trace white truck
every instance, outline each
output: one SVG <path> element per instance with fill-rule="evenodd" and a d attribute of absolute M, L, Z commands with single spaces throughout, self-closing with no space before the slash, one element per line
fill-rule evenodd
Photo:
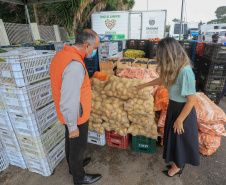
<path fill-rule="evenodd" d="M 151 10 L 149 11 L 111 11 L 99 12 L 93 13 L 91 18 L 92 24 L 92 29 L 97 32 L 100 36 L 102 40 L 114 40 L 135 39 L 139 39 L 160 38 L 160 39 L 165 37 L 166 22 L 167 10 Z"/>

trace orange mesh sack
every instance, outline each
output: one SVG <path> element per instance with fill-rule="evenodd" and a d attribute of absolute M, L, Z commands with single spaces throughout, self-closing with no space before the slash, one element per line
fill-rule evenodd
<path fill-rule="evenodd" d="M 108 79 L 110 75 L 106 74 L 102 72 L 97 71 L 97 73 L 96 71 L 92 77 L 91 79 L 90 77 L 90 82 L 92 86 L 92 82 L 93 78 L 95 78 L 101 81 L 108 81 Z"/>
<path fill-rule="evenodd" d="M 203 93 L 197 93 L 197 97 L 196 102 L 194 106 L 196 110 L 198 122 L 204 123 L 207 124 L 226 124 L 226 116 L 223 110 L 215 104 Z"/>
<path fill-rule="evenodd" d="M 164 127 L 165 126 L 165 122 L 167 113 L 167 111 L 161 111 L 160 117 L 158 121 L 158 127 Z"/>
<path fill-rule="evenodd" d="M 218 149 L 220 145 L 221 137 L 217 136 L 215 136 L 207 134 L 200 132 L 199 133 L 199 149 L 200 153 L 202 153 L 204 155 L 211 155 Z"/>
<path fill-rule="evenodd" d="M 159 87 L 154 97 L 155 101 L 154 106 L 154 110 L 157 111 L 166 111 L 168 107 L 169 101 L 169 97 L 168 90 L 163 87 L 164 86 L 159 86 Z"/>
<path fill-rule="evenodd" d="M 226 133 L 225 128 L 223 124 L 207 124 L 198 122 L 198 128 L 200 132 L 206 133 L 210 135 L 219 136 L 226 136 Z"/>

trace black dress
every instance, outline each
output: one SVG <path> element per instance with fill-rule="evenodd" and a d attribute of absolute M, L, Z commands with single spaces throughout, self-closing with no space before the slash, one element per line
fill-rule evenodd
<path fill-rule="evenodd" d="M 198 137 L 198 129 L 196 112 L 194 106 L 187 118 L 183 121 L 184 133 L 180 135 L 176 133 L 174 133 L 174 129 L 173 127 L 174 123 L 180 114 L 185 104 L 186 103 L 181 103 L 170 100 L 169 102 L 167 114 L 165 123 L 164 136 L 164 142 L 163 140 L 164 145 L 163 158 L 164 158 L 166 163 L 168 163 L 172 161 L 176 164 L 178 168 L 182 168 L 185 164 L 190 164 L 196 166 L 200 164 L 199 146 Z"/>

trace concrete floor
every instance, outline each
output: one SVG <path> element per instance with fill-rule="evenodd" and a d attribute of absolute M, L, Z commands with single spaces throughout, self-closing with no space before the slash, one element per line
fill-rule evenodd
<path fill-rule="evenodd" d="M 102 147 L 96 145 L 88 144 L 85 156 L 89 156 L 93 159 L 85 169 L 87 173 L 98 173 L 102 174 L 103 178 L 95 184 L 98 185 L 226 185 L 226 139 L 224 136 L 221 141 L 221 147 L 211 156 L 206 156 L 200 155 L 201 159 L 201 165 L 197 168 L 187 164 L 181 177 L 176 176 L 171 178 L 166 176 L 161 172 L 167 168 L 162 157 L 163 146 L 162 148 L 158 143 L 155 154 L 149 154 L 134 152 L 131 149 L 131 142 L 128 150 L 123 150 L 107 146 Z M 33 173 L 14 166 L 9 166 L 7 169 L 0 173 L 0 184 L 3 185 L 73 185 L 72 177 L 68 172 L 68 168 L 66 160 L 65 158 L 57 167 L 54 174 L 48 177 L 44 177 L 38 174 Z M 226 112 L 226 97 L 221 102 L 220 107 Z"/>

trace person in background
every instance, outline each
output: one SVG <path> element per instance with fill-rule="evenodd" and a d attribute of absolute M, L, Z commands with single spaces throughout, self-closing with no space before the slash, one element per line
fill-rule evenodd
<path fill-rule="evenodd" d="M 203 41 L 205 41 L 205 34 L 206 33 L 202 32 L 203 36 Z"/>
<path fill-rule="evenodd" d="M 199 32 L 199 36 L 198 36 L 197 40 L 199 40 L 203 41 L 203 34 L 201 33 L 201 29 Z"/>
<path fill-rule="evenodd" d="M 218 43 L 219 35 L 217 34 L 213 34 L 212 37 L 212 42 L 214 43 Z"/>
<path fill-rule="evenodd" d="M 198 40 L 198 36 L 196 35 L 194 35 L 192 39 L 193 40 Z"/>
<path fill-rule="evenodd" d="M 102 177 L 98 174 L 86 174 L 83 167 L 87 165 L 91 160 L 91 158 L 83 159 L 84 153 L 87 145 L 88 129 L 88 125 L 91 109 L 91 87 L 88 73 L 85 66 L 84 58 L 91 58 L 95 55 L 100 42 L 99 36 L 92 30 L 87 29 L 78 34 L 75 44 L 74 46 L 65 45 L 64 49 L 58 52 L 53 59 L 50 66 L 50 74 L 53 97 L 55 104 L 58 117 L 61 123 L 65 124 L 65 147 L 66 157 L 69 167 L 69 172 L 73 177 L 74 184 L 91 184 L 97 181 Z"/>
<path fill-rule="evenodd" d="M 170 177 L 172 177 L 177 174 L 181 175 L 185 164 L 190 164 L 196 166 L 200 165 L 199 147 L 198 136 L 198 128 L 196 112 L 194 106 L 196 98 L 195 77 L 191 67 L 190 59 L 188 57 L 186 53 L 179 43 L 173 38 L 167 38 L 160 41 L 157 47 L 157 70 L 159 73 L 159 78 L 150 82 L 137 86 L 138 91 L 148 86 L 158 85 L 162 85 L 168 89 L 170 102 L 169 102 L 165 124 L 164 133 L 164 144 L 163 157 L 166 163 L 173 162 L 173 165 L 168 165 L 169 171 L 163 171 L 164 174 Z"/>

